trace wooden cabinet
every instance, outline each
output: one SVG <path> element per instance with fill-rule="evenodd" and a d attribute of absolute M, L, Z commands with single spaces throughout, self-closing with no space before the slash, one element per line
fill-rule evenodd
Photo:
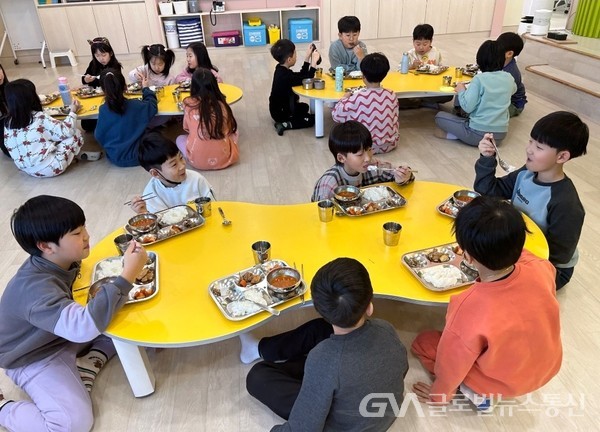
<path fill-rule="evenodd" d="M 110 2 L 82 2 L 72 3 L 64 1 L 57 4 L 38 5 L 37 10 L 48 47 L 52 51 L 61 51 L 71 48 L 76 56 L 91 56 L 88 40 L 98 36 L 108 37 L 115 54 L 139 53 L 143 45 L 155 42 L 159 33 L 151 28 L 149 14 L 145 0 L 130 0 L 124 1 L 114 0 Z"/>
<path fill-rule="evenodd" d="M 340 17 L 347 15 L 357 16 L 361 21 L 361 39 L 391 38 L 412 36 L 412 32 L 415 26 L 420 23 L 429 23 L 435 28 L 435 35 L 453 33 L 460 33 L 474 31 L 490 31 L 496 0 L 323 0 L 323 8 L 329 10 L 330 36 L 332 42 L 338 38 L 337 23 Z"/>

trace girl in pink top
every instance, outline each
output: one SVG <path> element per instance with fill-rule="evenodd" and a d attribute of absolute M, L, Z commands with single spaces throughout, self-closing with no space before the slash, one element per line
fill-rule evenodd
<path fill-rule="evenodd" d="M 176 81 L 171 74 L 170 70 L 175 60 L 175 53 L 161 44 L 154 44 L 152 45 L 146 45 L 142 47 L 141 54 L 144 62 L 143 66 L 139 66 L 129 72 L 129 78 L 132 83 L 141 82 L 143 77 L 147 77 L 148 86 L 164 86 L 172 84 Z"/>
<path fill-rule="evenodd" d="M 187 66 L 180 74 L 176 76 L 175 81 L 176 83 L 180 83 L 184 81 L 188 81 L 191 79 L 194 72 L 198 67 L 209 69 L 219 83 L 224 82 L 218 73 L 218 68 L 213 65 L 211 61 L 205 45 L 201 42 L 194 42 L 189 44 L 186 50 L 186 58 Z"/>
<path fill-rule="evenodd" d="M 184 108 L 183 129 L 190 134 L 177 137 L 176 144 L 184 156 L 194 168 L 202 170 L 215 170 L 225 168 L 237 162 L 239 158 L 237 123 L 229 106 L 219 88 L 216 79 L 209 69 L 198 67 L 194 72 L 191 83 L 191 96 L 183 100 Z"/>

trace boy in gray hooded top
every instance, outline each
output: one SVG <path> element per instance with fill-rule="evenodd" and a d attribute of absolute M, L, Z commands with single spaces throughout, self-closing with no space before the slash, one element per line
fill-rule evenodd
<path fill-rule="evenodd" d="M 0 365 L 13 382 L 27 393 L 33 402 L 6 400 L 0 391 L 0 425 L 15 431 L 63 430 L 84 431 L 90 430 L 93 424 L 92 404 L 88 393 L 99 370 L 115 353 L 112 341 L 101 334 L 108 326 L 115 312 L 123 306 L 134 281 L 147 260 L 147 254 L 136 242 L 132 242 L 124 255 L 123 270 L 115 282 L 103 285 L 95 296 L 85 307 L 73 301 L 72 286 L 79 273 L 81 260 L 89 255 L 90 248 L 83 210 L 75 203 L 65 198 L 42 195 L 32 198 L 15 211 L 11 219 L 11 227 L 15 239 L 30 256 L 9 282 L 0 300 Z"/>

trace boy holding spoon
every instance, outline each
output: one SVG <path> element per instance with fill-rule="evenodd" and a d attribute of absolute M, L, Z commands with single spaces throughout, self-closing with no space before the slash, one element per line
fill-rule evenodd
<path fill-rule="evenodd" d="M 389 162 L 382 162 L 372 157 L 373 140 L 370 131 L 362 124 L 353 120 L 349 121 L 335 125 L 332 129 L 329 136 L 329 148 L 335 160 L 335 165 L 328 169 L 316 183 L 311 199 L 313 202 L 331 198 L 335 188 L 341 185 L 350 185 L 360 187 L 386 182 L 394 181 L 399 185 L 405 185 L 414 181 L 415 177 L 409 166 L 399 166 L 393 169 Z"/>
<path fill-rule="evenodd" d="M 564 164 L 571 159 L 585 154 L 589 136 L 589 128 L 576 114 L 564 111 L 558 111 L 547 115 L 538 120 L 532 128 L 530 140 L 526 147 L 526 160 L 525 165 L 503 177 L 496 178 L 496 154 L 493 134 L 487 133 L 479 143 L 480 156 L 475 165 L 475 174 L 474 189 L 481 194 L 511 199 L 514 206 L 529 216 L 543 230 L 549 245 L 549 260 L 556 269 L 556 286 L 558 290 L 569 282 L 574 272 L 574 267 L 578 260 L 577 244 L 581 233 L 585 212 L 574 185 L 564 172 Z"/>

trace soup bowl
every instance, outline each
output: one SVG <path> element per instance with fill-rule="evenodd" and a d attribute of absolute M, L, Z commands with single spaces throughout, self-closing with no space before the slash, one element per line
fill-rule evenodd
<path fill-rule="evenodd" d="M 458 190 L 453 195 L 453 202 L 457 208 L 462 208 L 470 202 L 477 197 L 481 195 L 475 191 L 467 190 Z"/>
<path fill-rule="evenodd" d="M 297 269 L 289 267 L 282 267 L 271 270 L 266 276 L 267 288 L 270 294 L 278 298 L 286 298 L 292 296 L 297 288 L 299 287 L 302 282 L 301 276 Z"/>
<path fill-rule="evenodd" d="M 150 213 L 143 213 L 135 216 L 128 220 L 128 224 L 132 231 L 138 234 L 143 234 L 155 231 L 157 227 L 157 222 L 158 218 L 157 215 Z"/>

